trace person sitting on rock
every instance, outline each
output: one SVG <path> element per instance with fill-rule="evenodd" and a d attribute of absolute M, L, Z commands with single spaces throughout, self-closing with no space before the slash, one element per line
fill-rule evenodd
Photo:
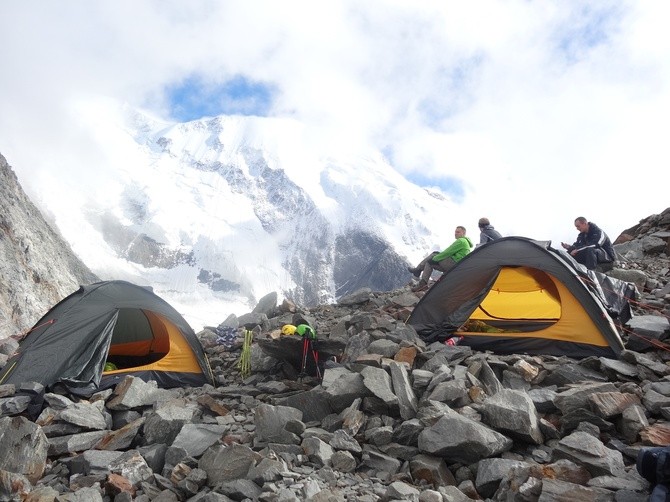
<path fill-rule="evenodd" d="M 448 247 L 441 252 L 433 252 L 427 256 L 415 267 L 408 267 L 408 271 L 412 273 L 416 278 L 420 276 L 420 280 L 414 291 L 419 290 L 428 284 L 428 282 L 434 270 L 442 272 L 446 272 L 468 254 L 469 254 L 474 246 L 471 240 L 466 235 L 466 229 L 462 226 L 457 226 L 455 230 L 455 241 Z"/>
<path fill-rule="evenodd" d="M 490 223 L 490 219 L 483 217 L 478 220 L 478 226 L 480 230 L 480 241 L 476 246 L 480 246 L 494 240 L 502 238 L 502 236 Z"/>
<path fill-rule="evenodd" d="M 598 227 L 595 223 L 587 221 L 585 217 L 580 216 L 574 220 L 575 227 L 580 231 L 574 244 L 570 245 L 564 242 L 560 244 L 574 257 L 576 261 L 584 265 L 587 269 L 594 270 L 601 264 L 606 268 L 610 268 L 615 259 L 615 252 L 612 244 L 607 234 Z"/>

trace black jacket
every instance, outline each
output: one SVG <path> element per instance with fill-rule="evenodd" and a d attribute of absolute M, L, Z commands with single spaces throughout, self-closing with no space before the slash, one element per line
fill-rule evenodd
<path fill-rule="evenodd" d="M 600 248 L 604 250 L 607 255 L 609 261 L 615 261 L 615 252 L 612 244 L 607 234 L 598 227 L 595 223 L 589 222 L 589 227 L 587 232 L 581 232 L 579 233 L 575 242 L 568 250 L 569 253 L 575 249 L 580 249 L 590 247 Z"/>

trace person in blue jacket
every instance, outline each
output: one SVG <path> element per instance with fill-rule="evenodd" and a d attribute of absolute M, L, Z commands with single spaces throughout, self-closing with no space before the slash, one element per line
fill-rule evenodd
<path fill-rule="evenodd" d="M 599 264 L 613 264 L 615 257 L 615 252 L 612 244 L 607 234 L 603 231 L 594 223 L 589 221 L 584 217 L 575 218 L 574 225 L 580 231 L 574 244 L 570 245 L 564 242 L 560 244 L 574 257 L 576 261 L 582 264 L 588 269 L 595 270 Z"/>

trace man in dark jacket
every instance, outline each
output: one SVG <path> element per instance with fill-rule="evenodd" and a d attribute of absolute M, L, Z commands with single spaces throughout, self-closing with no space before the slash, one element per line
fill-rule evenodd
<path fill-rule="evenodd" d="M 575 227 L 580 231 L 574 244 L 570 245 L 566 243 L 561 244 L 577 261 L 591 270 L 595 270 L 598 264 L 612 264 L 615 259 L 615 253 L 611 242 L 607 234 L 598 227 L 595 223 L 587 221 L 586 217 L 579 217 L 575 219 Z"/>
<path fill-rule="evenodd" d="M 483 217 L 479 219 L 478 225 L 480 230 L 480 242 L 476 246 L 480 246 L 487 243 L 502 237 L 500 233 L 491 225 L 488 218 Z"/>

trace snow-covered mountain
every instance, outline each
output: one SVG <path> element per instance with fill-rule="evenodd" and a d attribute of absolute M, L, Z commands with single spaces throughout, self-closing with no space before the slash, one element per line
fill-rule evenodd
<path fill-rule="evenodd" d="M 292 120 L 227 116 L 182 123 L 167 123 L 126 107 L 97 109 L 88 111 L 91 130 L 95 134 L 99 161 L 86 165 L 58 165 L 58 158 L 49 169 L 36 167 L 30 179 L 21 180 L 81 259 L 97 275 L 104 279 L 124 279 L 153 286 L 155 291 L 175 306 L 195 328 L 217 324 L 232 313 L 245 314 L 261 296 L 273 291 L 306 306 L 327 302 L 364 286 L 386 291 L 408 282 L 407 265 L 420 259 L 426 252 L 452 242 L 454 224 L 444 223 L 454 206 L 441 192 L 423 189 L 407 181 L 377 152 L 350 152 L 346 145 L 328 149 L 314 143 L 308 130 Z"/>

